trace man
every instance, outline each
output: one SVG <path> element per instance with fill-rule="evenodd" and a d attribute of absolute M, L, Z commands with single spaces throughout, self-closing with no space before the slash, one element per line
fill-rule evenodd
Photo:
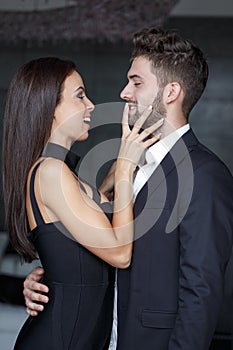
<path fill-rule="evenodd" d="M 188 119 L 190 112 L 201 96 L 208 78 L 208 67 L 201 51 L 190 42 L 181 38 L 174 32 L 151 28 L 135 34 L 131 68 L 128 73 L 128 83 L 121 93 L 121 97 L 129 104 L 129 121 L 133 124 L 146 106 L 153 104 L 153 111 L 148 119 L 149 124 L 153 123 L 162 115 L 165 119 L 161 132 L 161 141 L 150 147 L 146 154 L 145 159 L 135 178 L 134 187 L 135 239 L 131 266 L 125 270 L 118 270 L 117 282 L 118 288 L 118 302 L 117 313 L 118 319 L 117 350 L 207 350 L 209 346 L 215 329 L 222 300 L 224 272 L 232 250 L 233 213 L 233 179 L 225 165 L 209 150 L 198 141 L 188 123 Z M 39 282 L 43 271 L 29 275 L 25 283 L 25 293 L 27 305 L 31 314 L 40 309 L 32 300 L 42 301 L 45 296 L 39 296 L 36 291 L 47 290 Z"/>

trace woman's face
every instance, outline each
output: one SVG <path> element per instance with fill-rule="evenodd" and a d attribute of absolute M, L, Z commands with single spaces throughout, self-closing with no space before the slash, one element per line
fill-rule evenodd
<path fill-rule="evenodd" d="M 85 88 L 81 76 L 76 72 L 78 71 L 73 71 L 70 75 L 66 77 L 63 85 L 63 89 L 61 99 L 55 110 L 51 136 L 51 138 L 61 144 L 61 143 L 66 147 L 70 147 L 71 143 L 77 140 L 82 141 L 88 138 L 88 131 L 90 127 L 89 123 L 90 123 L 91 112 L 93 111 L 94 107 L 93 103 L 89 100 L 85 93 Z"/>

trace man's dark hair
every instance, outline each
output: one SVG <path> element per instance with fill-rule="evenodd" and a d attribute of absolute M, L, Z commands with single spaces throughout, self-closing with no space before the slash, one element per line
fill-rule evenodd
<path fill-rule="evenodd" d="M 206 60 L 202 51 L 190 41 L 182 38 L 173 30 L 164 30 L 160 28 L 147 28 L 135 33 L 133 40 L 134 47 L 132 54 L 132 60 L 141 56 L 147 58 L 152 64 L 153 72 L 157 78 L 159 87 L 163 88 L 169 83 L 174 82 L 178 82 L 181 86 L 184 92 L 183 111 L 187 118 L 192 109 L 199 99 L 203 92 L 207 82 L 208 76 L 208 66 Z"/>

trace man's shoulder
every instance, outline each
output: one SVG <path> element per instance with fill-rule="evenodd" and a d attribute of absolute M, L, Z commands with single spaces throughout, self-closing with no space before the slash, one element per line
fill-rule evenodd
<path fill-rule="evenodd" d="M 218 169 L 223 169 L 221 170 L 229 174 L 231 176 L 232 176 L 230 171 L 226 164 L 223 161 L 216 153 L 203 144 L 199 142 L 197 145 L 190 154 L 190 156 L 194 169 L 194 170 L 203 167 L 203 169 L 207 168 Z"/>
<path fill-rule="evenodd" d="M 215 168 L 222 168 L 232 176 L 230 171 L 227 166 L 219 156 L 212 150 L 207 146 L 198 140 L 191 128 L 190 130 L 187 134 L 192 137 L 192 145 L 190 149 L 189 155 L 193 165 L 194 170 L 199 168 L 203 166 L 203 169 L 208 167 Z"/>

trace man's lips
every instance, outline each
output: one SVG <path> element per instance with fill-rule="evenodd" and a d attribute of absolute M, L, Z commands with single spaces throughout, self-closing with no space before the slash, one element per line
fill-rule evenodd
<path fill-rule="evenodd" d="M 137 108 L 137 105 L 134 103 L 128 103 L 129 110 L 133 110 Z"/>

